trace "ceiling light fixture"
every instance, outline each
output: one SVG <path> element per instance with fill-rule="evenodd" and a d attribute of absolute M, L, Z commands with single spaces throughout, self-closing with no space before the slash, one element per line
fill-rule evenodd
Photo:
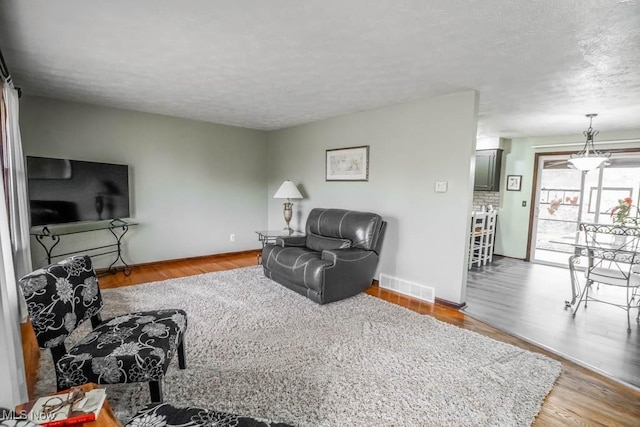
<path fill-rule="evenodd" d="M 597 116 L 597 114 L 585 114 L 590 120 L 589 128 L 583 132 L 584 136 L 587 138 L 583 149 L 576 154 L 572 155 L 569 161 L 574 167 L 580 170 L 587 171 L 595 169 L 599 167 L 608 160 L 610 153 L 606 153 L 596 150 L 593 144 L 593 138 L 600 132 L 596 130 L 593 130 L 592 125 L 593 118 Z"/>

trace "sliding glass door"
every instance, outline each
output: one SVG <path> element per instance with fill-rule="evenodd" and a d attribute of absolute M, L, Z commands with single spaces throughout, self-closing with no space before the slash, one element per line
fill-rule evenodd
<path fill-rule="evenodd" d="M 534 213 L 532 246 L 530 259 L 535 262 L 566 266 L 568 258 L 572 253 L 571 247 L 553 242 L 560 237 L 570 235 L 578 230 L 580 222 L 612 223 L 611 210 L 618 204 L 618 200 L 630 197 L 636 206 L 640 195 L 640 153 L 616 153 L 611 156 L 608 166 L 591 171 L 583 172 L 569 167 L 568 155 L 558 155 L 540 156 L 538 164 Z"/>

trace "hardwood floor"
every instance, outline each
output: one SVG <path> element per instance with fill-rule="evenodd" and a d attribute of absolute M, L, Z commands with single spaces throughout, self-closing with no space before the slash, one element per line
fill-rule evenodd
<path fill-rule="evenodd" d="M 479 269 L 475 268 L 469 271 L 465 313 L 500 329 L 545 347 L 568 358 L 595 369 L 640 389 L 640 327 L 635 320 L 637 310 L 632 310 L 631 333 L 627 333 L 626 312 L 618 307 L 591 301 L 586 309 L 582 304 L 573 319 L 571 308 L 565 308 L 564 301 L 571 299 L 569 271 L 563 268 L 531 263 L 509 258 L 497 258 L 492 264 Z M 592 293 L 608 301 L 622 301 L 625 297 L 625 289 L 603 286 L 593 286 Z"/>
<path fill-rule="evenodd" d="M 130 275 L 126 276 L 122 273 L 111 275 L 100 275 L 99 281 L 100 287 L 104 289 L 138 284 L 211 272 L 228 270 L 256 265 L 259 251 L 247 251 L 237 253 L 213 255 L 208 256 L 152 263 L 145 264 L 134 266 Z"/>
<path fill-rule="evenodd" d="M 429 314 L 441 320 L 514 345 L 544 354 L 561 361 L 563 365 L 563 372 L 543 405 L 534 425 L 539 426 L 555 425 L 634 426 L 640 425 L 640 392 L 630 388 L 520 339 L 501 331 L 452 308 L 436 304 L 429 304 L 373 286 L 366 293 L 424 314 Z M 256 261 L 256 251 L 247 253 L 223 255 L 163 263 L 157 263 L 134 267 L 130 276 L 126 277 L 121 273 L 100 278 L 100 287 L 105 288 L 132 285 L 153 281 L 255 265 Z"/>

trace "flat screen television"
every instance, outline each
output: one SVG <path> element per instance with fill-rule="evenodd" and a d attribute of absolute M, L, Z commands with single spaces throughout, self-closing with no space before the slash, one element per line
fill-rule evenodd
<path fill-rule="evenodd" d="M 129 200 L 129 177 L 127 165 L 27 156 L 27 167 L 28 187 L 30 206 L 31 226 L 58 224 L 86 221 L 96 221 L 130 217 Z"/>

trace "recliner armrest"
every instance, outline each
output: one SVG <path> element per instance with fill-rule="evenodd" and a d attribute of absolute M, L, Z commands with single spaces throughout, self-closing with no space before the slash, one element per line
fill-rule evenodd
<path fill-rule="evenodd" d="M 321 257 L 324 262 L 330 264 L 324 267 L 324 280 L 322 293 L 324 302 L 336 301 L 356 294 L 365 290 L 371 286 L 376 267 L 379 257 L 375 251 L 358 248 L 347 248 L 349 249 L 323 250 Z"/>
<path fill-rule="evenodd" d="M 275 245 L 283 247 L 306 247 L 306 236 L 285 236 L 276 238 Z"/>
<path fill-rule="evenodd" d="M 346 248 L 348 249 L 328 250 L 322 250 L 322 259 L 333 262 L 334 265 L 343 262 L 354 262 L 362 260 L 367 258 L 373 255 L 378 255 L 373 251 L 356 248 Z"/>

